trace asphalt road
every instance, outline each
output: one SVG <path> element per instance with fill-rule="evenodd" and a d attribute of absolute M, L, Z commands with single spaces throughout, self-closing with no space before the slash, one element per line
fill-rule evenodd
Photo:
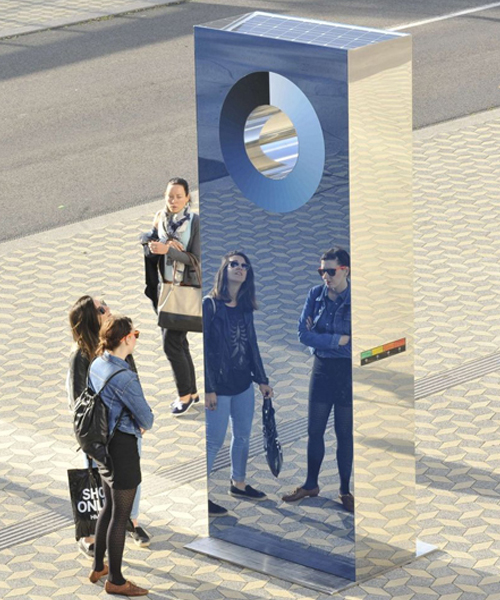
<path fill-rule="evenodd" d="M 162 195 L 167 178 L 179 174 L 196 183 L 196 152 L 192 25 L 259 9 L 382 28 L 388 28 L 485 4 L 480 2 L 454 0 L 414 3 L 396 0 L 342 0 L 276 0 L 244 2 L 219 0 L 216 4 L 197 1 L 19 37 L 11 40 L 0 40 L 0 210 L 2 217 L 0 242 L 150 201 Z M 500 7 L 410 29 L 414 39 L 414 124 L 416 128 L 500 106 Z"/>

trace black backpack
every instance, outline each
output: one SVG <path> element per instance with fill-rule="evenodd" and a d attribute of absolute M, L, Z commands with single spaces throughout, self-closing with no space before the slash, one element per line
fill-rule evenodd
<path fill-rule="evenodd" d="M 89 374 L 87 374 L 87 381 L 86 388 L 76 399 L 74 405 L 74 420 L 73 424 L 75 436 L 79 445 L 83 452 L 99 463 L 106 465 L 108 454 L 107 447 L 112 437 L 114 430 L 110 435 L 108 432 L 108 408 L 102 400 L 100 394 L 104 388 L 114 376 L 121 372 L 128 370 L 126 369 L 121 369 L 111 375 L 104 383 L 99 392 L 94 392 L 90 387 L 88 382 Z"/>

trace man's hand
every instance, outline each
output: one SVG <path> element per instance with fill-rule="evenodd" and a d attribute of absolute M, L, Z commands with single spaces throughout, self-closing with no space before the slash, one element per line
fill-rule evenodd
<path fill-rule="evenodd" d="M 212 392 L 213 393 L 206 393 L 205 396 L 205 408 L 212 411 L 216 409 L 217 405 L 217 398 L 216 393 Z"/>

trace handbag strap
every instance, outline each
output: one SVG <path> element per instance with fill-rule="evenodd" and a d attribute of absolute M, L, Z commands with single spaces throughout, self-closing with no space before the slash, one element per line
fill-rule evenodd
<path fill-rule="evenodd" d="M 202 286 L 202 282 L 201 265 L 199 260 L 194 254 L 189 252 L 185 252 L 188 256 L 190 258 L 191 264 L 195 271 L 200 287 Z M 173 283 L 174 285 L 178 285 L 176 283 L 177 261 L 174 262 Z"/>

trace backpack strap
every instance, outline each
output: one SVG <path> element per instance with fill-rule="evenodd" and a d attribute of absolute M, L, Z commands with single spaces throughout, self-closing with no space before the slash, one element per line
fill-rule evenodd
<path fill-rule="evenodd" d="M 94 393 L 100 393 L 112 378 L 119 373 L 122 372 L 129 370 L 130 369 L 124 368 L 113 373 L 107 378 L 99 391 L 94 390 Z M 91 367 L 95 361 L 96 359 L 100 357 L 95 357 L 89 365 L 87 372 L 86 381 L 86 386 L 88 389 L 89 385 L 89 380 Z"/>
<path fill-rule="evenodd" d="M 122 372 L 130 370 L 126 368 L 123 368 L 111 374 L 105 381 L 98 393 L 100 394 L 104 388 L 114 376 Z"/>

